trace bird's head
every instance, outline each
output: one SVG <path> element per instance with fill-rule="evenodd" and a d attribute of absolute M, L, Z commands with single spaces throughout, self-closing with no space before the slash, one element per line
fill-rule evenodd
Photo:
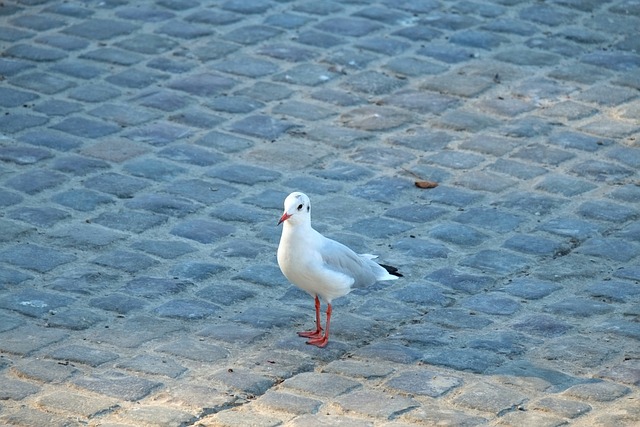
<path fill-rule="evenodd" d="M 297 224 L 306 222 L 310 222 L 310 199 L 304 194 L 300 192 L 293 192 L 287 196 L 284 202 L 284 212 L 279 221 L 278 220 L 278 225 L 288 220 L 290 224 Z"/>

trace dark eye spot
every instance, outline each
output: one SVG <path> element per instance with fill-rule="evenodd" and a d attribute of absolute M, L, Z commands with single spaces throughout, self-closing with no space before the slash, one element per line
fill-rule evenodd
<path fill-rule="evenodd" d="M 310 210 L 310 206 L 307 206 L 307 212 L 311 211 Z"/>
<path fill-rule="evenodd" d="M 302 210 L 303 206 L 303 204 L 299 204 L 301 205 L 298 205 L 297 210 L 300 211 Z"/>

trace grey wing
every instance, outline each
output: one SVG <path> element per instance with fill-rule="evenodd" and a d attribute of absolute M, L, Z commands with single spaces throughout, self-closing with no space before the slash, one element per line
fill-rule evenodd
<path fill-rule="evenodd" d="M 344 245 L 333 240 L 325 238 L 325 240 L 320 251 L 324 265 L 328 268 L 353 278 L 354 280 L 353 287 L 361 287 L 370 285 L 377 281 L 373 268 L 378 266 L 373 261 L 363 258 Z"/>

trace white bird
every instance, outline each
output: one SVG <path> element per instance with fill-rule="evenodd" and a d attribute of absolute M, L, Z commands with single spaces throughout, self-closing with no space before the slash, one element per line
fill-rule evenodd
<path fill-rule="evenodd" d="M 293 192 L 284 200 L 284 212 L 277 225 L 284 223 L 281 238 L 277 252 L 277 258 L 280 269 L 289 281 L 315 298 L 316 329 L 298 333 L 299 336 L 309 338 L 307 344 L 324 347 L 328 341 L 332 308 L 331 304 L 334 299 L 348 294 L 352 288 L 369 286 L 379 280 L 394 280 L 401 276 L 394 267 L 380 265 L 371 260 L 376 256 L 365 254 L 361 255 L 357 254 L 343 244 L 325 237 L 311 227 L 310 200 L 304 193 Z M 320 297 L 327 303 L 326 326 L 324 335 L 320 317 Z"/>

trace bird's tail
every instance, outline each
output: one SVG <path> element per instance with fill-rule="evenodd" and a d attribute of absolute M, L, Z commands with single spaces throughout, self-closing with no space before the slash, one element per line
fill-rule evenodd
<path fill-rule="evenodd" d="M 398 277 L 403 277 L 403 276 L 398 270 L 398 268 L 391 266 L 383 264 L 378 264 L 382 267 L 387 271 L 390 275 Z"/>

